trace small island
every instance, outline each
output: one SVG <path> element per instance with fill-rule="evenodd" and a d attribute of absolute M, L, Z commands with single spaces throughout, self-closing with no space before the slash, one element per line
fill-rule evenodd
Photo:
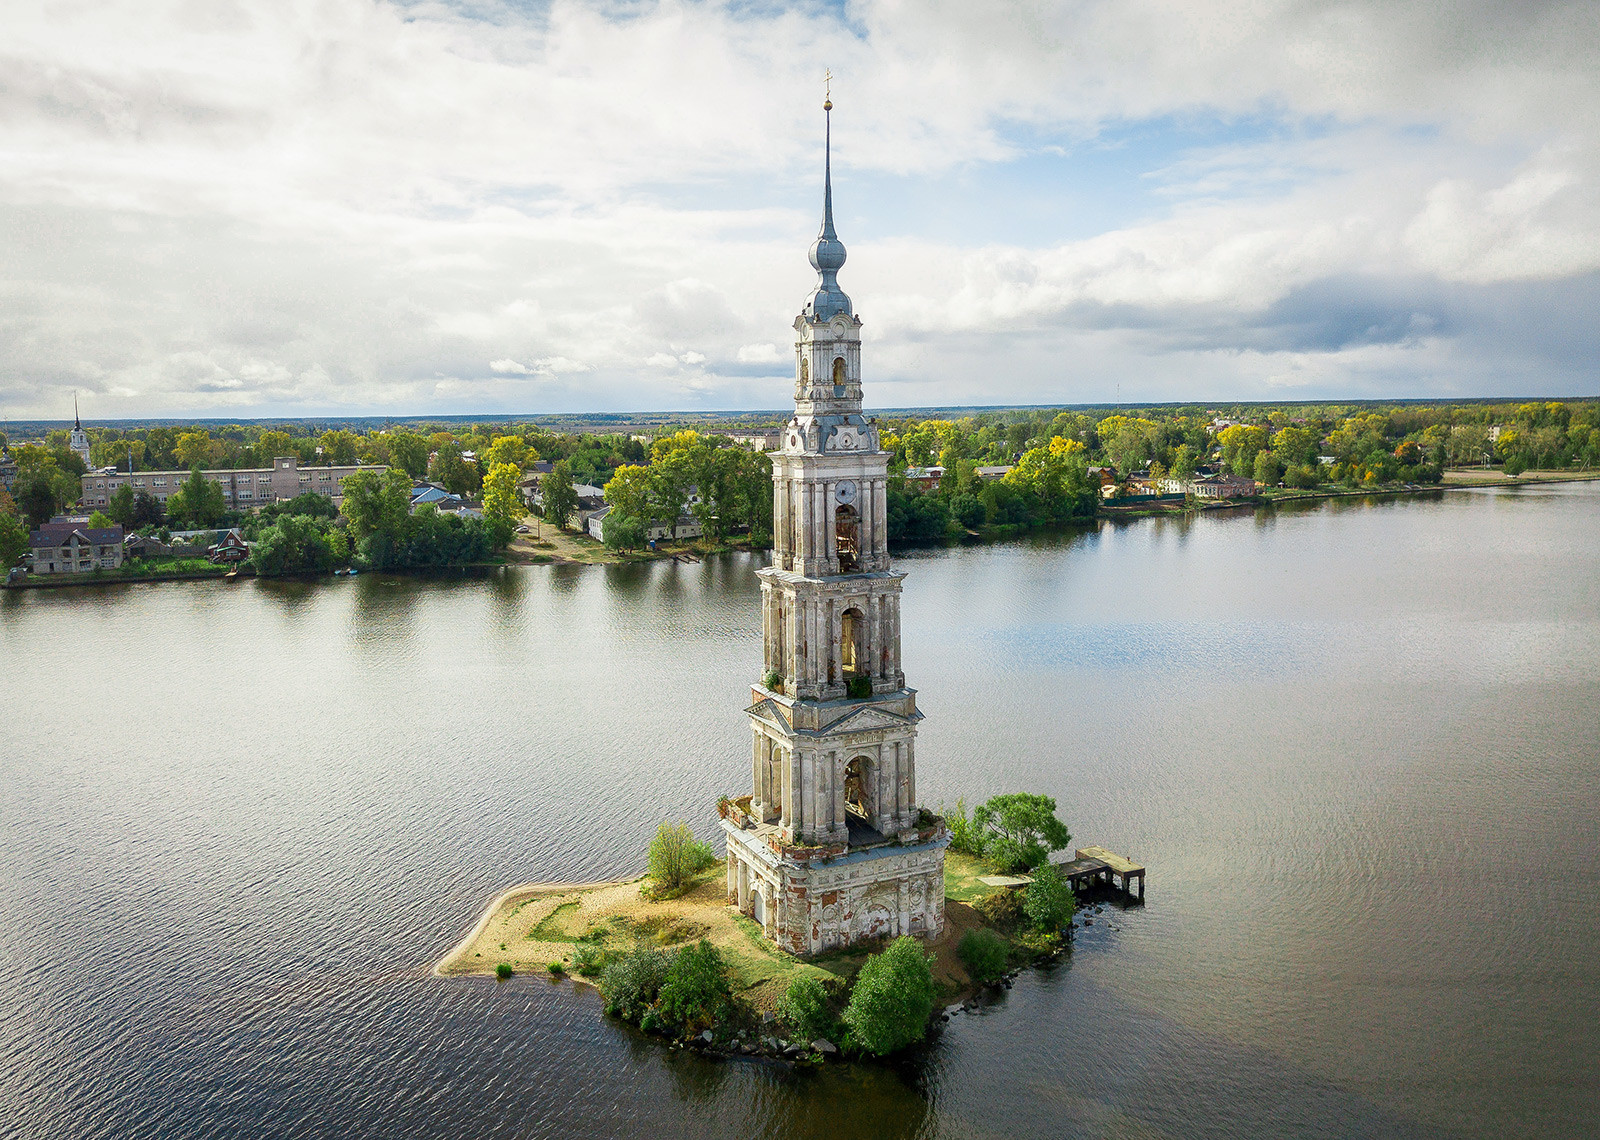
<path fill-rule="evenodd" d="M 937 1002 L 958 999 L 1031 960 L 1060 953 L 1071 935 L 1075 887 L 1108 866 L 1103 860 L 1076 860 L 1065 873 L 1048 861 L 1072 839 L 1047 795 L 996 795 L 967 818 L 964 802 L 942 815 L 918 803 L 915 744 L 922 713 L 902 666 L 900 597 L 905 573 L 892 568 L 889 551 L 888 462 L 879 426 L 863 412 L 861 321 L 836 277 L 847 256 L 833 225 L 830 160 L 825 159 L 823 221 L 809 257 L 819 279 L 797 318 L 794 412 L 771 453 L 774 555 L 760 576 L 763 670 L 750 692 L 751 791 L 716 805 L 726 848 L 721 858 L 682 824 L 663 824 L 649 850 L 649 876 L 636 880 L 584 885 L 532 884 L 501 894 L 465 941 L 434 968 L 439 974 L 535 971 L 594 979 L 611 1013 L 667 1037 L 729 1051 L 882 1056 L 924 1039 Z"/>
<path fill-rule="evenodd" d="M 538 975 L 596 986 L 611 1014 L 667 1039 L 720 1055 L 768 1055 L 813 1062 L 832 1056 L 880 1056 L 916 1044 L 946 1015 L 990 987 L 1004 986 L 1018 970 L 1068 953 L 1078 911 L 1077 889 L 1099 890 L 1110 872 L 1083 871 L 1084 858 L 1057 867 L 1048 857 L 1072 840 L 1048 796 L 1017 794 L 994 797 L 967 817 L 962 804 L 949 814 L 952 848 L 944 862 L 943 920 L 937 937 L 883 936 L 806 957 L 779 948 L 728 892 L 720 858 L 681 824 L 662 824 L 649 851 L 650 874 L 600 883 L 525 883 L 495 897 L 471 932 L 432 968 L 440 977 Z"/>

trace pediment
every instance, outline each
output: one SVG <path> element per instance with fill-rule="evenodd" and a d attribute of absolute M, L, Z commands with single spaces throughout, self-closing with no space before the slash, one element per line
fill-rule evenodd
<path fill-rule="evenodd" d="M 879 709 L 864 707 L 853 712 L 828 725 L 822 732 L 828 735 L 834 735 L 890 729 L 903 729 L 911 723 L 908 719 Z"/>
<path fill-rule="evenodd" d="M 765 698 L 746 709 L 747 714 L 767 721 L 782 729 L 786 733 L 792 731 L 792 726 L 789 719 L 788 711 L 784 706 L 770 698 Z"/>

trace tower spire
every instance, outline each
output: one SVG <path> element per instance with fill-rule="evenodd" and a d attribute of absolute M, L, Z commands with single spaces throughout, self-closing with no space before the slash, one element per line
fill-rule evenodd
<path fill-rule="evenodd" d="M 806 302 L 805 315 L 813 320 L 825 321 L 837 314 L 853 315 L 852 303 L 837 283 L 837 273 L 846 261 L 846 251 L 836 232 L 834 224 L 831 181 L 831 72 L 825 74 L 830 90 L 825 96 L 825 167 L 824 212 L 821 230 L 810 250 L 809 261 L 819 274 L 819 282 Z"/>
<path fill-rule="evenodd" d="M 79 416 L 78 401 L 77 395 L 75 392 L 74 399 L 75 430 L 81 431 L 81 421 Z"/>
<path fill-rule="evenodd" d="M 825 100 L 823 107 L 825 114 L 825 194 L 822 236 L 837 240 L 834 228 L 832 206 L 831 179 L 831 70 L 825 73 Z"/>

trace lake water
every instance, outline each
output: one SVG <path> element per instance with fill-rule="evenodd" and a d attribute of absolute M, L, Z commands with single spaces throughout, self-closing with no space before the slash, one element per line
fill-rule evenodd
<path fill-rule="evenodd" d="M 533 567 L 448 582 L 366 576 L 309 583 L 173 584 L 8 593 L 0 599 L 5 668 L 0 796 L 0 1137 L 264 1136 L 721 1137 L 1572 1137 L 1600 1134 L 1600 488 L 1592 485 L 1485 491 L 1124 524 L 1038 542 L 905 554 L 905 669 L 924 710 L 918 787 L 929 804 L 1022 789 L 1053 794 L 1077 841 L 1126 852 L 1150 866 L 1147 907 L 1101 914 L 1065 966 L 1026 974 L 992 1008 L 956 1016 L 929 1048 L 893 1067 L 839 1066 L 803 1075 L 761 1063 L 714 1063 L 664 1049 L 603 1018 L 593 994 L 539 978 L 435 980 L 427 971 L 500 888 L 525 880 L 602 878 L 636 870 L 657 821 L 682 817 L 711 839 L 716 796 L 748 789 L 747 687 L 760 665 L 755 558 L 623 567 Z"/>

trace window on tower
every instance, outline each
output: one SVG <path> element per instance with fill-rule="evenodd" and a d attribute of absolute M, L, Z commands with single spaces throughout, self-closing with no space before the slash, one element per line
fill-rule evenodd
<path fill-rule="evenodd" d="M 863 649 L 862 643 L 865 626 L 864 616 L 860 610 L 853 607 L 845 610 L 841 616 L 841 632 L 840 645 L 841 667 L 846 679 L 866 672 L 863 666 L 866 655 Z"/>
<path fill-rule="evenodd" d="M 836 510 L 836 549 L 841 573 L 853 572 L 859 568 L 858 531 L 858 520 L 854 508 L 848 505 L 841 505 Z"/>

